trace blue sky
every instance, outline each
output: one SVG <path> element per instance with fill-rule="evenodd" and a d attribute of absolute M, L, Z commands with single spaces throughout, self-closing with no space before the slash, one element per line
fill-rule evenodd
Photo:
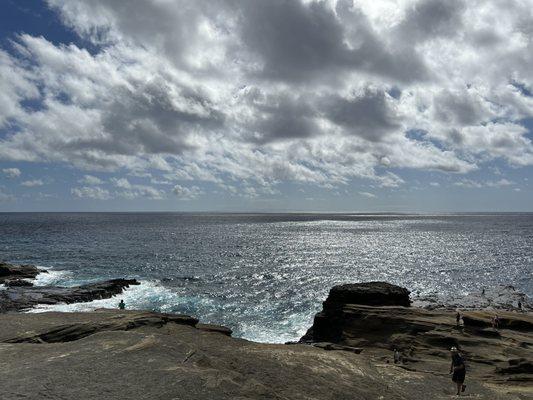
<path fill-rule="evenodd" d="M 288 211 L 389 212 L 533 211 L 533 48 L 533 3 L 526 1 L 510 1 L 504 8 L 500 2 L 423 0 L 417 1 L 297 1 L 193 3 L 179 0 L 114 2 L 70 0 L 28 1 L 5 0 L 0 17 L 0 211 Z"/>

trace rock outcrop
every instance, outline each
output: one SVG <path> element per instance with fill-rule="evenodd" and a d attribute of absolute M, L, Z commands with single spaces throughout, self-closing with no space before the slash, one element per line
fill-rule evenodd
<path fill-rule="evenodd" d="M 345 330 L 345 324 L 350 323 L 342 309 L 348 304 L 355 304 L 371 306 L 397 306 L 410 307 L 409 291 L 404 288 L 384 282 L 364 282 L 366 283 L 337 285 L 331 289 L 327 299 L 323 302 L 323 311 L 319 313 L 315 316 L 313 325 L 301 340 L 301 342 L 320 342 L 324 341 L 337 343 L 341 341 L 343 333 Z"/>
<path fill-rule="evenodd" d="M 447 373 L 413 371 L 410 365 L 395 365 L 366 346 L 360 355 L 352 351 L 333 351 L 306 345 L 261 344 L 227 336 L 223 329 L 195 324 L 196 318 L 129 310 L 98 310 L 90 313 L 12 313 L 0 315 L 0 382 L 2 399 L 73 399 L 80 400 L 105 399 L 124 400 L 128 399 L 191 400 L 203 399 L 232 400 L 350 400 L 357 399 L 406 400 L 449 399 L 455 391 Z M 533 393 L 526 385 L 495 385 L 487 379 L 473 378 L 467 374 L 467 391 L 477 399 L 496 400 L 525 400 Z M 527 368 L 523 359 L 507 367 Z M 330 350 L 345 350 L 340 345 Z"/>
<path fill-rule="evenodd" d="M 499 286 L 489 287 L 466 294 L 441 294 L 437 293 L 422 295 L 418 293 L 414 293 L 413 300 L 413 304 L 419 307 L 429 309 L 439 309 L 454 310 L 458 308 L 463 310 L 470 309 L 474 310 L 479 309 L 507 310 L 528 311 L 533 311 L 533 304 L 526 294 L 521 292 L 511 285 L 497 285 Z"/>
<path fill-rule="evenodd" d="M 533 316 L 527 313 L 499 311 L 500 327 L 496 329 L 492 328 L 491 321 L 494 311 L 472 310 L 463 313 L 464 326 L 457 326 L 454 312 L 443 310 L 429 310 L 408 306 L 404 296 L 407 290 L 386 284 L 387 291 L 383 292 L 384 283 L 366 283 L 333 287 L 328 298 L 323 304 L 323 310 L 315 316 L 313 326 L 301 340 L 302 343 L 318 344 L 322 346 L 328 342 L 351 349 L 360 348 L 363 353 L 378 355 L 385 358 L 390 356 L 394 348 L 398 349 L 403 355 L 403 366 L 419 372 L 443 373 L 449 366 L 449 349 L 453 346 L 458 347 L 465 355 L 470 366 L 468 372 L 480 377 L 490 377 L 493 382 L 511 381 L 516 382 L 533 382 L 530 366 L 533 359 Z M 366 293 L 374 293 L 374 296 L 360 296 L 359 292 Z M 388 296 L 384 293 L 398 293 L 394 296 Z"/>
<path fill-rule="evenodd" d="M 136 311 L 127 313 L 123 311 L 114 318 L 105 318 L 95 321 L 90 321 L 78 322 L 57 326 L 50 329 L 45 329 L 41 332 L 37 333 L 23 334 L 15 337 L 2 340 L 3 343 L 61 343 L 79 340 L 94 334 L 110 331 L 125 331 L 139 328 L 140 327 L 153 327 L 160 328 L 168 323 L 184 325 L 195 326 L 199 323 L 198 319 L 185 315 L 156 313 L 154 312 L 140 312 Z M 213 325 L 210 331 L 227 334 L 224 327 L 220 327 Z"/>
<path fill-rule="evenodd" d="M 329 295 L 324 304 L 324 307 L 334 307 L 338 304 L 356 304 L 374 306 L 399 306 L 410 307 L 409 291 L 405 288 L 385 282 L 363 282 L 365 283 L 347 284 L 335 286 L 330 290 Z"/>
<path fill-rule="evenodd" d="M 8 287 L 29 287 L 34 286 L 32 282 L 28 280 L 22 279 L 12 279 L 4 281 L 4 285 Z"/>
<path fill-rule="evenodd" d="M 47 271 L 43 269 L 40 269 L 32 265 L 16 265 L 4 262 L 0 262 L 0 284 L 3 284 L 12 281 L 24 279 L 33 279 L 40 273 L 46 273 Z"/>
<path fill-rule="evenodd" d="M 115 279 L 107 281 L 73 287 L 41 286 L 25 287 L 13 286 L 8 287 L 4 290 L 0 291 L 0 312 L 19 311 L 33 307 L 40 304 L 48 304 L 86 302 L 101 299 L 109 298 L 122 292 L 123 290 L 131 285 L 139 285 L 138 281 L 134 279 Z"/>

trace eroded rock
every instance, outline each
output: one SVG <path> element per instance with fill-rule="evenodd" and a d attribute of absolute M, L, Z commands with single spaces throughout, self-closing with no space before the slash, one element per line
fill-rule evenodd
<path fill-rule="evenodd" d="M 97 333 L 109 331 L 123 331 L 135 329 L 141 327 L 155 327 L 159 328 L 169 323 L 193 326 L 198 325 L 198 319 L 185 315 L 156 313 L 154 312 L 135 312 L 119 314 L 112 319 L 107 319 L 103 318 L 96 322 L 92 321 L 55 326 L 51 329 L 36 334 L 24 335 L 3 340 L 4 343 L 57 343 L 75 341 Z"/>
<path fill-rule="evenodd" d="M 390 359 L 393 349 L 400 351 L 407 367 L 417 371 L 430 371 L 434 373 L 445 372 L 450 359 L 449 349 L 453 346 L 458 347 L 464 354 L 468 363 L 476 365 L 474 370 L 498 381 L 503 379 L 524 382 L 533 382 L 533 375 L 531 368 L 533 357 L 533 316 L 526 312 L 497 311 L 500 322 L 499 329 L 493 329 L 491 321 L 496 312 L 489 310 L 471 310 L 462 312 L 464 326 L 457 326 L 455 311 L 441 309 L 433 310 L 404 306 L 407 292 L 393 287 L 390 292 L 398 294 L 390 297 L 383 295 L 382 287 L 390 287 L 381 283 L 363 283 L 365 284 L 343 285 L 332 289 L 329 296 L 323 304 L 323 310 L 315 315 L 313 326 L 299 342 L 316 345 L 326 342 L 335 344 L 340 351 L 344 345 L 348 348 L 362 348 L 365 354 L 369 352 L 383 354 L 384 359 Z M 384 305 L 365 305 L 360 303 L 380 303 Z M 396 300 L 401 306 L 392 304 Z M 376 293 L 377 298 L 368 294 Z M 522 360 L 517 363 L 511 360 Z"/>
<path fill-rule="evenodd" d="M 399 306 L 410 307 L 409 291 L 402 287 L 385 282 L 365 282 L 363 283 L 349 284 L 339 285 L 332 288 L 326 301 L 327 305 L 338 304 L 356 304 L 374 306 Z"/>
<path fill-rule="evenodd" d="M 18 311 L 30 308 L 40 304 L 48 304 L 86 302 L 101 299 L 109 298 L 122 292 L 123 290 L 131 285 L 139 285 L 138 281 L 134 279 L 115 279 L 107 281 L 73 287 L 42 286 L 40 287 L 9 287 L 5 290 L 0 291 L 0 312 L 14 311 Z"/>
<path fill-rule="evenodd" d="M 21 279 L 9 279 L 11 280 L 6 280 L 4 281 L 4 285 L 8 287 L 30 287 L 34 286 L 33 283 L 27 280 Z"/>
<path fill-rule="evenodd" d="M 32 265 L 16 265 L 4 262 L 0 262 L 0 284 L 7 282 L 5 281 L 24 279 L 33 279 L 40 273 L 46 273 L 47 271 L 43 269 L 40 269 Z"/>

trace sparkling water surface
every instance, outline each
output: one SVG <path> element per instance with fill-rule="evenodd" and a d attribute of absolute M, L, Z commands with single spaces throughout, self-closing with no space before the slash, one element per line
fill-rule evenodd
<path fill-rule="evenodd" d="M 416 295 L 468 293 L 499 284 L 510 284 L 529 295 L 533 296 L 533 214 L 389 215 L 289 214 L 70 213 L 18 213 L 0 215 L 0 259 L 12 262 L 34 264 L 50 269 L 50 273 L 40 275 L 37 284 L 73 285 L 117 277 L 134 277 L 143 282 L 117 298 L 95 301 L 88 303 L 42 307 L 38 310 L 89 310 L 100 307 L 116 307 L 119 298 L 124 298 L 128 307 L 191 314 L 206 322 L 221 324 L 232 328 L 235 336 L 266 342 L 281 342 L 298 339 L 312 323 L 312 319 L 332 286 L 341 283 L 375 280 L 384 280 L 407 287 Z"/>

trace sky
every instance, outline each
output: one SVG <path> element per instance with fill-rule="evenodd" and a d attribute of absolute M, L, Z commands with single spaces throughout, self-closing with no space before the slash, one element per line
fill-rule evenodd
<path fill-rule="evenodd" d="M 533 0 L 321 0 L 91 0 L 2 0 L 0 16 L 0 211 L 211 211 L 280 212 L 285 211 L 392 212 L 533 211 Z"/>

